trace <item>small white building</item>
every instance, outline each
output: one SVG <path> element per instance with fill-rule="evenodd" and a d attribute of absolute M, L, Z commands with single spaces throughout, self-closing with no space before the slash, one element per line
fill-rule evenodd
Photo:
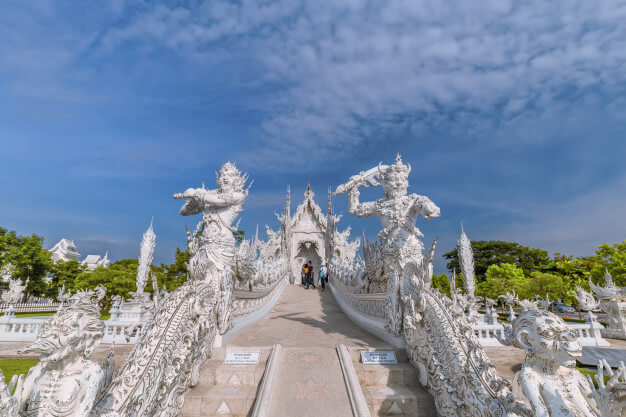
<path fill-rule="evenodd" d="M 87 255 L 85 259 L 80 263 L 85 266 L 86 266 L 87 270 L 92 271 L 100 266 L 105 267 L 109 266 L 110 262 L 108 258 L 108 251 L 103 258 L 99 255 Z"/>
<path fill-rule="evenodd" d="M 78 260 L 80 255 L 76 251 L 76 247 L 73 241 L 68 239 L 62 239 L 50 250 L 52 257 L 53 262 L 62 261 Z"/>

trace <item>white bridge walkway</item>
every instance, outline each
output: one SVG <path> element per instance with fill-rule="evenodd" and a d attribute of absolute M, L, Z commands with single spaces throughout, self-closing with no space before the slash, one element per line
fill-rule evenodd
<path fill-rule="evenodd" d="M 230 345 L 237 346 L 269 346 L 281 344 L 284 348 L 277 372 L 277 378 L 272 397 L 270 416 L 307 416 L 348 417 L 353 415 L 336 348 L 340 344 L 365 348 L 383 347 L 390 348 L 386 343 L 355 326 L 341 310 L 329 289 L 325 291 L 311 289 L 307 290 L 300 286 L 288 285 L 272 312 L 259 323 L 234 340 Z"/>

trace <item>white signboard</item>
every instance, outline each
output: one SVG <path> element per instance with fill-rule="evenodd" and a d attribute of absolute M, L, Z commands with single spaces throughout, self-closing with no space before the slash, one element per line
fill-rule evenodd
<path fill-rule="evenodd" d="M 367 365 L 390 364 L 396 364 L 398 363 L 396 358 L 395 351 L 361 351 L 361 357 L 362 363 Z"/>
<path fill-rule="evenodd" d="M 226 352 L 226 357 L 224 363 L 227 364 L 237 365 L 258 364 L 260 357 L 260 352 L 233 351 Z"/>

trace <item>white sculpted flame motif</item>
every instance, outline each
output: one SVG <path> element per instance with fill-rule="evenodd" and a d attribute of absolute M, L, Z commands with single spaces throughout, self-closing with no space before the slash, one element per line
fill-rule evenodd
<path fill-rule="evenodd" d="M 563 320 L 550 312 L 539 310 L 533 310 L 522 313 L 507 330 L 507 338 L 502 342 L 524 349 L 527 355 L 521 370 L 516 373 L 515 380 L 530 403 L 536 416 L 618 417 L 626 403 L 626 376 L 623 362 L 615 374 L 604 361 L 599 366 L 599 374 L 603 375 L 605 367 L 611 378 L 606 386 L 601 375 L 598 379 L 600 389 L 595 389 L 594 384 L 576 369 L 576 359 L 582 355 L 582 348 L 575 335 L 567 326 Z"/>
<path fill-rule="evenodd" d="M 95 292 L 85 292 L 74 304 L 58 313 L 46 322 L 36 340 L 19 353 L 38 353 L 40 362 L 29 370 L 27 375 L 14 376 L 8 386 L 4 382 L 4 378 L 0 371 L 0 415 L 7 417 L 27 416 L 32 417 L 85 417 L 89 416 L 95 402 L 110 381 L 112 366 L 101 367 L 88 359 L 100 343 L 104 328 L 97 305 L 98 300 L 92 301 Z M 16 393 L 10 395 L 14 388 Z"/>

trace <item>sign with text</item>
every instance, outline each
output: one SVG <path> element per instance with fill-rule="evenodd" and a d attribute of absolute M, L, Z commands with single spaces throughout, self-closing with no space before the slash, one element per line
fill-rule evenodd
<path fill-rule="evenodd" d="M 258 364 L 260 357 L 260 352 L 233 351 L 227 352 L 224 363 L 234 365 L 239 365 Z"/>
<path fill-rule="evenodd" d="M 361 351 L 361 359 L 363 364 L 367 365 L 394 364 L 398 363 L 396 358 L 395 351 Z"/>

